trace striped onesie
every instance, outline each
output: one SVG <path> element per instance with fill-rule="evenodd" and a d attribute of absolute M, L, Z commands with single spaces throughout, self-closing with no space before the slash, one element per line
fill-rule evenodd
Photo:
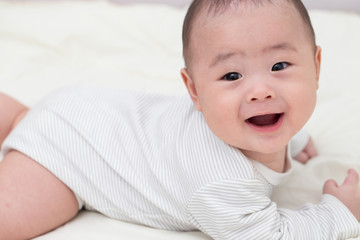
<path fill-rule="evenodd" d="M 59 90 L 49 95 L 33 108 L 5 140 L 2 147 L 3 155 L 14 149 L 27 155 L 48 169 L 69 187 L 75 194 L 79 202 L 79 207 L 97 211 L 107 216 L 124 221 L 163 229 L 184 231 L 199 230 L 216 239 L 345 239 L 359 234 L 358 222 L 344 205 L 331 195 L 324 195 L 318 205 L 308 204 L 299 210 L 280 209 L 270 198 L 273 187 L 291 172 L 291 158 L 289 148 L 287 159 L 290 167 L 286 173 L 277 173 L 256 162 L 246 158 L 241 151 L 227 144 L 215 136 L 208 127 L 201 113 L 197 111 L 188 96 L 167 96 L 110 89 L 102 89 L 87 87 L 73 87 Z"/>

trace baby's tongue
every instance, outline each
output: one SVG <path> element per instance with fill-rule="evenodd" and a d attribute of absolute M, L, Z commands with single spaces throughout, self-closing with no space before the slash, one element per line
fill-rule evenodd
<path fill-rule="evenodd" d="M 263 126 L 275 124 L 279 119 L 280 118 L 280 114 L 269 114 L 265 115 L 255 116 L 248 119 L 248 123 L 249 122 L 252 124 L 259 126 Z"/>

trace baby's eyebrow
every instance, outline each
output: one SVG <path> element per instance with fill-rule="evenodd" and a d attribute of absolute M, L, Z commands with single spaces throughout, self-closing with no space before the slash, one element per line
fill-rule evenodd
<path fill-rule="evenodd" d="M 298 52 L 296 48 L 289 43 L 288 42 L 284 42 L 282 43 L 276 44 L 272 46 L 267 47 L 262 50 L 263 53 L 264 51 L 264 53 L 276 50 L 288 50 Z"/>
<path fill-rule="evenodd" d="M 243 52 L 241 51 L 237 51 L 235 52 L 221 53 L 217 55 L 211 63 L 210 66 L 210 68 L 215 66 L 217 64 L 222 61 L 224 61 L 236 55 L 246 56 L 247 55 Z"/>
<path fill-rule="evenodd" d="M 246 53 L 242 51 L 235 51 L 233 52 L 221 53 L 217 55 L 211 63 L 209 67 L 211 68 L 218 64 L 218 63 L 226 60 L 232 57 L 237 55 L 246 56 Z M 298 52 L 298 51 L 294 46 L 287 42 L 284 42 L 277 44 L 267 47 L 263 49 L 262 50 L 263 53 L 279 50 L 291 51 Z"/>

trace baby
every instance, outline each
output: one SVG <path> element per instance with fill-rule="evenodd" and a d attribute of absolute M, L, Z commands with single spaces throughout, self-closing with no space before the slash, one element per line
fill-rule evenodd
<path fill-rule="evenodd" d="M 0 239 L 26 239 L 46 233 L 72 219 L 80 209 L 93 210 L 119 220 L 165 229 L 183 231 L 200 230 L 214 239 L 344 239 L 359 236 L 360 196 L 357 188 L 358 175 L 354 170 L 350 170 L 343 184 L 339 186 L 332 180 L 325 182 L 321 201 L 317 204 L 308 204 L 299 210 L 280 209 L 271 199 L 272 188 L 292 172 L 292 156 L 304 163 L 317 154 L 313 144 L 301 130 L 313 112 L 316 102 L 321 56 L 321 49 L 316 46 L 314 34 L 308 14 L 300 0 L 194 0 L 185 18 L 183 32 L 183 50 L 186 67 L 180 71 L 190 96 L 167 96 L 97 88 L 67 88 L 54 92 L 29 111 L 24 105 L 5 95 L 0 95 L 0 140 L 4 157 L 0 165 Z"/>

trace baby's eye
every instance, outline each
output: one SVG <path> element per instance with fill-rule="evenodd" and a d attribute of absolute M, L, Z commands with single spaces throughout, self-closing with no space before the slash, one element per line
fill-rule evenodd
<path fill-rule="evenodd" d="M 284 69 L 290 65 L 289 63 L 285 62 L 279 62 L 277 63 L 273 66 L 271 70 L 274 71 L 280 71 Z"/>
<path fill-rule="evenodd" d="M 235 72 L 231 72 L 226 74 L 221 78 L 228 81 L 234 81 L 239 79 L 243 77 L 242 76 L 240 73 Z"/>

